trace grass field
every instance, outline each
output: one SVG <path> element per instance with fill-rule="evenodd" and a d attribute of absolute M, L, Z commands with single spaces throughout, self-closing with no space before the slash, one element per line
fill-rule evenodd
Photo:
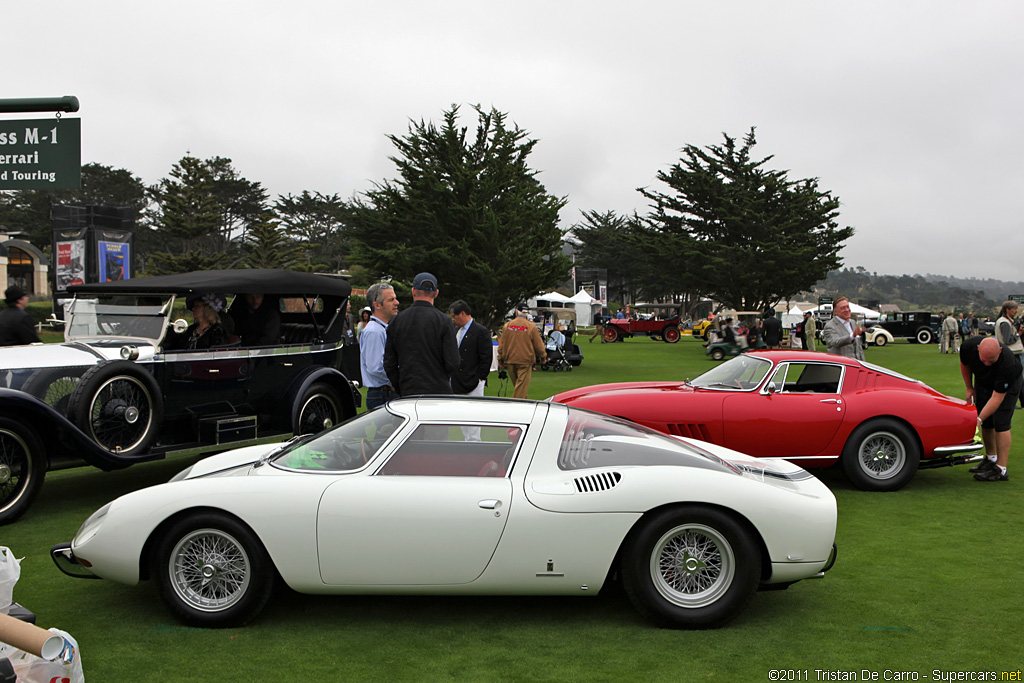
<path fill-rule="evenodd" d="M 676 631 L 653 629 L 635 613 L 618 587 L 612 586 L 594 598 L 488 598 L 310 597 L 280 589 L 262 616 L 244 629 L 206 630 L 182 627 L 171 619 L 149 583 L 136 587 L 64 578 L 47 559 L 51 544 L 69 540 L 90 512 L 121 493 L 168 479 L 189 461 L 150 463 L 110 474 L 87 468 L 50 473 L 35 507 L 18 523 L 0 528 L 0 542 L 25 558 L 14 599 L 38 614 L 40 626 L 63 628 L 79 640 L 88 681 L 495 681 L 683 681 L 854 680 L 824 673 L 866 670 L 885 680 L 932 680 L 935 671 L 994 672 L 998 681 L 1000 673 L 1024 667 L 1020 622 L 1024 607 L 1022 494 L 1024 433 L 1018 418 L 1008 483 L 978 483 L 961 467 L 921 471 L 903 491 L 882 495 L 855 490 L 834 470 L 815 472 L 833 489 L 839 504 L 838 562 L 823 580 L 802 582 L 785 591 L 758 593 L 748 610 L 729 626 L 716 631 Z M 529 395 L 540 400 L 566 388 L 610 381 L 693 377 L 712 366 L 699 343 L 686 338 L 675 346 L 639 338 L 616 344 L 585 343 L 583 365 L 569 373 L 535 372 Z M 964 394 L 956 357 L 939 355 L 937 348 L 900 343 L 868 351 L 868 360 L 911 375 L 954 397 Z M 788 678 L 770 678 L 771 670 L 791 670 Z M 494 378 L 486 393 L 497 396 L 500 384 Z"/>

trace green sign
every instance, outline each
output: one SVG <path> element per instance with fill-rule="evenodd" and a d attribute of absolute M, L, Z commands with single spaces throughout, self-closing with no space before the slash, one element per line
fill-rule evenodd
<path fill-rule="evenodd" d="M 0 190 L 47 189 L 75 189 L 81 187 L 81 120 L 77 118 L 52 118 L 31 120 L 0 120 Z"/>

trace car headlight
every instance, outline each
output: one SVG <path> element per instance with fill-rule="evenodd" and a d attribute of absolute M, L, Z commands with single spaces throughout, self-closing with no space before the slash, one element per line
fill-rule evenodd
<path fill-rule="evenodd" d="M 179 472 L 170 479 L 169 482 L 173 482 L 182 480 L 188 477 L 193 467 L 194 466 L 189 466 L 189 467 Z"/>
<path fill-rule="evenodd" d="M 81 545 L 89 541 L 98 531 L 112 504 L 110 503 L 102 507 L 95 512 L 82 524 L 73 541 L 73 546 Z"/>

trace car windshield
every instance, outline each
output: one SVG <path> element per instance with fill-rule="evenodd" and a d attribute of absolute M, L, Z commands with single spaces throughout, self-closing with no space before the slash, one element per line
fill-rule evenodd
<path fill-rule="evenodd" d="M 378 409 L 361 415 L 338 426 L 310 440 L 298 443 L 272 460 L 272 464 L 276 467 L 293 470 L 323 472 L 349 471 L 358 469 L 371 460 L 392 435 L 398 431 L 406 418 L 392 414 L 385 409 Z"/>
<path fill-rule="evenodd" d="M 574 470 L 615 466 L 655 466 L 662 465 L 685 466 L 719 470 L 724 468 L 738 473 L 736 468 L 711 453 L 640 425 L 625 420 L 570 407 L 570 417 L 564 433 L 557 461 L 558 467 L 563 470 Z"/>
<path fill-rule="evenodd" d="M 773 365 L 767 359 L 746 354 L 742 354 L 719 365 L 707 372 L 688 382 L 690 386 L 705 388 L 728 389 L 750 389 L 756 387 L 764 378 Z"/>
<path fill-rule="evenodd" d="M 135 296 L 97 297 L 87 295 L 65 303 L 66 341 L 102 337 L 127 337 L 159 340 L 165 329 L 170 308 L 170 296 Z"/>

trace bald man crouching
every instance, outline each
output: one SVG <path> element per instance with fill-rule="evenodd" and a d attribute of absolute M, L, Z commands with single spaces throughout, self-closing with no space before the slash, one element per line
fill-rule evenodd
<path fill-rule="evenodd" d="M 1021 363 L 1012 352 L 993 337 L 974 337 L 966 340 L 961 347 L 960 354 L 961 372 L 966 388 L 966 401 L 975 403 L 987 458 L 971 470 L 978 481 L 1008 481 L 1007 465 L 1011 444 L 1011 422 L 1017 400 L 1023 386 Z"/>

